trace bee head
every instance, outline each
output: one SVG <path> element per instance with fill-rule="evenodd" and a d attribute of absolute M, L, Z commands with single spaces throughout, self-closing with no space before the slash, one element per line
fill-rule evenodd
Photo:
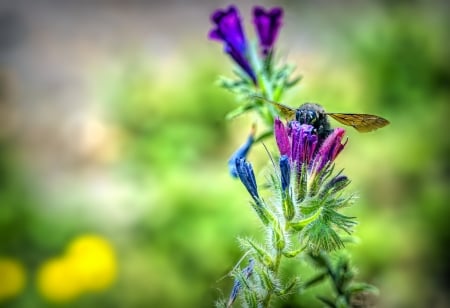
<path fill-rule="evenodd" d="M 296 120 L 301 124 L 307 124 L 315 126 L 317 125 L 317 123 L 323 116 L 324 111 L 322 107 L 316 104 L 310 103 L 305 103 L 298 108 L 296 112 Z"/>
<path fill-rule="evenodd" d="M 306 124 L 313 125 L 314 127 L 314 123 L 318 120 L 318 113 L 312 110 L 300 109 L 299 108 L 296 112 L 296 120 L 301 124 Z"/>
<path fill-rule="evenodd" d="M 325 111 L 320 105 L 313 103 L 305 103 L 299 107 L 296 111 L 296 120 L 301 124 L 305 124 L 312 125 L 321 138 L 325 138 L 331 131 L 330 126 L 327 119 Z"/>

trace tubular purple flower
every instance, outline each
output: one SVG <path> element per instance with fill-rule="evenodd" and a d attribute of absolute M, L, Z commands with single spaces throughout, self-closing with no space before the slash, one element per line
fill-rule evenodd
<path fill-rule="evenodd" d="M 262 50 L 263 55 L 266 56 L 272 49 L 275 41 L 278 35 L 279 30 L 282 24 L 281 20 L 283 16 L 283 11 L 280 7 L 275 7 L 271 9 L 266 11 L 263 7 L 257 6 L 253 10 L 253 22 L 255 25 L 258 34 L 260 46 Z"/>
<path fill-rule="evenodd" d="M 313 158 L 316 148 L 318 140 L 317 136 L 314 132 L 314 127 L 310 125 L 302 124 L 296 121 L 291 121 L 291 137 L 292 143 L 291 158 L 299 167 L 303 164 L 309 164 Z"/>
<path fill-rule="evenodd" d="M 279 118 L 276 118 L 274 122 L 274 131 L 276 142 L 278 146 L 281 155 L 285 155 L 289 156 L 291 151 L 291 147 L 287 129 L 286 128 L 283 123 Z"/>
<path fill-rule="evenodd" d="M 289 156 L 290 162 L 296 163 L 299 168 L 303 164 L 308 164 L 312 161 L 315 154 L 318 142 L 318 137 L 313 126 L 299 123 L 298 121 L 291 121 L 288 128 L 284 125 L 282 121 L 277 118 L 274 122 L 274 132 L 276 141 L 281 155 Z"/>
<path fill-rule="evenodd" d="M 244 185 L 253 199 L 257 202 L 259 201 L 259 196 L 258 194 L 256 181 L 253 169 L 251 163 L 247 162 L 245 158 L 240 158 L 242 159 L 237 159 L 235 160 L 236 166 L 236 171 L 241 181 Z"/>
<path fill-rule="evenodd" d="M 318 173 L 324 168 L 327 163 L 332 163 L 339 154 L 343 149 L 347 143 L 348 139 L 343 143 L 341 142 L 345 133 L 344 129 L 338 127 L 325 139 L 317 153 L 316 157 L 314 159 L 313 165 L 316 173 Z"/>
<path fill-rule="evenodd" d="M 222 41 L 224 44 L 224 49 L 233 59 L 248 75 L 252 80 L 255 85 L 256 83 L 256 77 L 254 72 L 247 57 L 247 41 L 241 24 L 241 20 L 239 16 L 239 13 L 235 6 L 230 5 L 227 10 L 217 10 L 211 15 L 211 19 L 216 27 L 209 32 L 209 38 L 215 40 Z"/>
<path fill-rule="evenodd" d="M 228 161 L 228 165 L 229 171 L 232 177 L 237 178 L 238 174 L 236 168 L 236 161 L 237 159 L 246 158 L 254 142 L 255 127 L 252 127 L 252 130 L 249 135 L 245 143 L 238 148 L 232 155 Z"/>

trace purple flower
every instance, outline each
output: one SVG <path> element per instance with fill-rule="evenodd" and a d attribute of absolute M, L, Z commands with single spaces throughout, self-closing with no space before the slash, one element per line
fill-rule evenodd
<path fill-rule="evenodd" d="M 308 164 L 313 160 L 318 142 L 318 137 L 313 126 L 299 123 L 298 121 L 290 121 L 288 129 L 281 120 L 275 118 L 274 125 L 274 132 L 276 141 L 281 155 L 285 155 L 289 157 L 290 162 L 294 163 L 299 167 L 303 164 Z"/>
<path fill-rule="evenodd" d="M 333 162 L 346 145 L 347 141 L 341 143 L 346 130 L 342 128 L 336 128 L 331 133 L 323 142 L 318 150 L 318 136 L 316 131 L 313 126 L 305 124 L 301 124 L 297 121 L 291 121 L 287 128 L 280 119 L 275 119 L 274 126 L 274 132 L 276 141 L 281 155 L 285 155 L 289 157 L 290 162 L 300 166 L 303 164 L 309 165 L 309 170 L 314 167 L 314 171 L 319 172 L 328 164 Z"/>
<path fill-rule="evenodd" d="M 237 178 L 238 174 L 236 168 L 236 161 L 237 159 L 246 158 L 250 149 L 254 142 L 254 140 L 255 128 L 253 127 L 251 132 L 248 137 L 245 143 L 241 146 L 233 153 L 228 162 L 229 171 L 232 177 Z"/>
<path fill-rule="evenodd" d="M 348 140 L 348 139 L 343 143 L 341 142 L 346 131 L 342 128 L 336 128 L 325 140 L 318 151 L 317 155 L 315 156 L 313 164 L 315 172 L 319 173 L 327 164 L 332 163 L 345 146 Z"/>
<path fill-rule="evenodd" d="M 211 19 L 216 27 L 209 32 L 209 38 L 223 42 L 225 52 L 229 54 L 233 59 L 248 75 L 252 80 L 255 85 L 256 83 L 256 77 L 247 57 L 248 43 L 242 28 L 241 21 L 238 10 L 234 6 L 230 5 L 227 10 L 217 10 L 211 15 Z"/>
<path fill-rule="evenodd" d="M 258 34 L 260 46 L 262 50 L 263 55 L 266 56 L 271 50 L 276 39 L 278 35 L 279 30 L 282 24 L 281 20 L 283 16 L 283 10 L 278 7 L 273 8 L 267 11 L 263 8 L 259 6 L 255 6 L 253 10 L 253 20 Z"/>
<path fill-rule="evenodd" d="M 291 158 L 299 167 L 303 164 L 309 165 L 310 161 L 311 162 L 317 146 L 318 138 L 314 131 L 314 127 L 310 125 L 305 124 L 301 124 L 296 121 L 291 121 L 291 137 L 292 143 Z"/>
<path fill-rule="evenodd" d="M 291 148 L 290 140 L 289 139 L 288 132 L 282 121 L 278 118 L 276 118 L 274 122 L 274 131 L 276 142 L 278 146 L 281 155 L 286 155 L 290 156 Z"/>

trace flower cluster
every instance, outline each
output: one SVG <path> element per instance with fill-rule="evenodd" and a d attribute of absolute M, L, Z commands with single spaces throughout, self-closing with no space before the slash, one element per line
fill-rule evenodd
<path fill-rule="evenodd" d="M 217 10 L 212 14 L 211 19 L 215 25 L 214 29 L 210 31 L 209 36 L 211 39 L 220 41 L 224 43 L 224 51 L 231 56 L 231 57 L 248 76 L 252 81 L 255 86 L 258 83 L 254 65 L 251 64 L 250 46 L 243 29 L 241 19 L 238 11 L 235 6 L 230 6 L 225 10 Z M 263 8 L 258 6 L 253 9 L 253 22 L 256 28 L 259 40 L 259 45 L 262 55 L 266 57 L 272 50 L 278 34 L 281 23 L 283 12 L 280 8 L 274 8 L 267 11 Z"/>
<path fill-rule="evenodd" d="M 268 130 L 256 137 L 256 123 L 253 124 L 245 143 L 234 152 L 228 162 L 230 174 L 241 181 L 251 197 L 251 205 L 264 226 L 266 238 L 262 245 L 249 238 L 241 239 L 241 245 L 248 257 L 248 265 L 241 270 L 237 267 L 231 272 L 235 279 L 229 298 L 218 302 L 219 307 L 230 307 L 239 296 L 247 307 L 269 307 L 272 296 L 284 297 L 299 288 L 306 288 L 329 277 L 338 293 L 335 300 L 323 301 L 331 307 L 350 307 L 351 295 L 364 289 L 351 283 L 353 276 L 347 260 L 334 266 L 327 254 L 344 246 L 343 233 L 350 234 L 355 223 L 354 217 L 344 216 L 339 210 L 352 203 L 353 196 L 345 196 L 343 190 L 351 181 L 341 172 L 334 173 L 334 162 L 348 142 L 344 138 L 345 130 L 341 128 L 331 129 L 326 117 L 317 125 L 312 121 L 317 112 L 305 108 L 297 110 L 296 120 L 285 123 L 279 119 L 277 109 L 266 101 L 280 101 L 283 94 L 300 79 L 291 80 L 293 66 L 276 66 L 273 61 L 275 45 L 282 24 L 283 10 L 277 7 L 267 10 L 258 6 L 253 8 L 253 20 L 259 43 L 253 44 L 247 39 L 237 7 L 229 6 L 226 10 L 216 10 L 211 17 L 214 27 L 209 33 L 209 38 L 222 42 L 225 51 L 237 65 L 237 80 L 223 79 L 221 85 L 236 94 L 238 98 L 245 98 L 242 105 L 227 115 L 229 119 L 250 111 L 255 111 Z M 246 159 L 253 144 L 273 134 L 279 151 L 272 160 L 273 168 L 268 176 L 269 182 L 259 188 L 271 187 L 273 194 L 267 203 L 264 197 L 265 193 L 258 188 L 258 182 L 252 164 Z M 299 255 L 310 256 L 324 269 L 319 275 L 300 286 L 298 276 L 286 282 L 278 276 L 281 258 L 292 258 Z M 254 98 L 250 103 L 248 97 Z"/>
<path fill-rule="evenodd" d="M 340 172 L 333 174 L 334 161 L 344 148 L 347 142 L 343 142 L 345 131 L 341 128 L 334 129 L 324 140 L 320 140 L 317 132 L 312 125 L 301 124 L 297 121 L 292 121 L 286 124 L 277 118 L 274 123 L 275 140 L 279 150 L 279 162 L 276 166 L 276 176 L 271 176 L 271 186 L 279 197 L 279 201 L 268 205 L 259 194 L 257 183 L 252 164 L 244 158 L 236 159 L 235 164 L 236 173 L 253 200 L 252 204 L 254 209 L 265 226 L 271 230 L 271 249 L 267 251 L 251 240 L 247 240 L 243 245 L 251 251 L 256 258 L 256 264 L 262 264 L 270 269 L 277 268 L 280 255 L 291 257 L 295 256 L 302 251 L 306 251 L 314 255 L 342 248 L 344 242 L 338 231 L 341 230 L 350 234 L 355 223 L 354 218 L 346 216 L 337 211 L 351 203 L 352 197 L 344 197 L 341 190 L 349 184 L 349 179 Z M 279 292 L 292 288 L 295 283 L 293 282 L 279 287 Z M 231 297 L 234 301 L 238 287 L 234 287 Z M 242 283 L 243 277 L 239 282 L 239 288 Z M 298 240 L 292 240 L 297 235 Z M 296 245 L 300 248 L 293 249 Z M 256 276 L 261 275 L 257 271 Z M 273 255 L 277 256 L 274 261 Z"/>
<path fill-rule="evenodd" d="M 318 174 L 323 170 L 325 166 L 332 164 L 338 155 L 343 149 L 348 141 L 342 143 L 342 138 L 346 131 L 342 128 L 337 128 L 332 131 L 323 142 L 319 142 L 319 137 L 315 131 L 313 126 L 305 124 L 301 124 L 296 121 L 291 121 L 286 127 L 281 120 L 277 118 L 274 123 L 274 129 L 275 137 L 281 156 L 285 156 L 289 158 L 289 163 L 295 165 L 299 171 L 303 166 L 307 166 L 307 170 L 312 174 Z M 320 143 L 320 148 L 317 147 Z"/>
<path fill-rule="evenodd" d="M 280 152 L 279 165 L 279 183 L 275 183 L 273 187 L 279 187 L 282 200 L 284 217 L 289 223 L 289 227 L 299 231 L 310 230 L 306 226 L 312 228 L 317 221 L 325 223 L 317 225 L 317 229 L 311 229 L 315 232 L 320 229 L 329 233 L 329 239 L 325 234 L 320 241 L 315 242 L 311 234 L 307 232 L 302 235 L 311 239 L 308 244 L 312 250 L 317 251 L 321 249 L 331 250 L 342 246 L 343 243 L 334 231 L 333 225 L 349 233 L 354 223 L 352 218 L 339 214 L 335 211 L 349 202 L 349 198 L 341 198 L 338 194 L 349 182 L 348 178 L 340 173 L 332 177 L 333 165 L 334 161 L 345 146 L 347 142 L 342 143 L 345 130 L 341 128 L 334 129 L 318 147 L 318 135 L 312 126 L 293 121 L 286 125 L 280 120 L 276 119 L 274 125 L 275 138 Z M 265 206 L 259 195 L 256 181 L 252 165 L 243 158 L 235 160 L 237 175 L 252 197 L 259 209 Z M 268 218 L 262 221 L 267 222 Z"/>
<path fill-rule="evenodd" d="M 254 127 L 243 145 L 235 151 L 229 160 L 229 170 L 231 175 L 236 178 L 237 174 L 234 166 L 236 159 L 246 158 L 253 144 L 272 133 L 272 127 L 274 119 L 278 114 L 272 106 L 253 99 L 258 96 L 271 100 L 280 100 L 285 91 L 297 83 L 299 79 L 290 80 L 295 67 L 286 64 L 278 66 L 273 62 L 275 46 L 282 24 L 283 10 L 277 6 L 267 10 L 259 6 L 254 7 L 252 13 L 252 20 L 257 36 L 257 44 L 252 43 L 247 37 L 245 33 L 239 11 L 232 5 L 225 9 L 218 9 L 210 16 L 214 26 L 209 33 L 209 38 L 222 43 L 225 51 L 237 65 L 237 80 L 222 77 L 220 81 L 222 86 L 236 94 L 240 97 L 243 104 L 228 114 L 226 118 L 230 119 L 250 111 L 256 111 L 260 116 L 268 130 L 256 138 L 256 131 Z"/>

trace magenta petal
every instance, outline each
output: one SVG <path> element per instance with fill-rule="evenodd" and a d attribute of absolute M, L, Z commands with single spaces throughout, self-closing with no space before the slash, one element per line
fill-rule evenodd
<path fill-rule="evenodd" d="M 298 121 L 293 121 L 289 124 L 291 124 L 290 136 L 292 141 L 291 154 L 291 158 L 299 167 L 303 164 L 309 164 L 315 152 L 317 144 L 317 136 L 314 132 L 314 127 L 310 125 L 303 124 L 302 126 Z"/>
<path fill-rule="evenodd" d="M 348 138 L 344 144 L 341 143 L 345 130 L 342 128 L 336 128 L 335 131 L 336 135 L 335 144 L 331 153 L 330 154 L 330 160 L 333 161 L 334 161 L 336 157 L 337 157 L 344 147 L 347 142 Z"/>
<path fill-rule="evenodd" d="M 274 122 L 274 128 L 275 138 L 281 155 L 286 155 L 290 157 L 291 147 L 289 139 L 287 130 L 285 126 L 282 121 L 278 118 L 276 118 Z"/>
<path fill-rule="evenodd" d="M 325 140 L 322 144 L 314 160 L 314 167 L 318 173 L 323 169 L 326 164 L 333 162 L 346 145 L 347 141 L 342 144 L 341 142 L 346 130 L 342 128 L 336 128 Z"/>

